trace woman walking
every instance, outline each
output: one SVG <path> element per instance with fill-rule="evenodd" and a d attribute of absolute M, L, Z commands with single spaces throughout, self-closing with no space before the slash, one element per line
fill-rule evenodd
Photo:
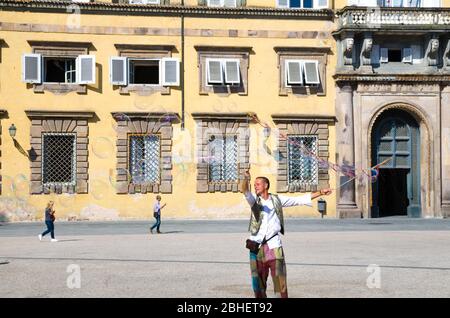
<path fill-rule="evenodd" d="M 160 230 L 161 218 L 161 209 L 165 207 L 167 205 L 165 204 L 161 206 L 161 196 L 157 194 L 156 201 L 153 208 L 154 216 L 154 217 L 156 220 L 155 224 L 150 228 L 151 235 L 153 232 L 153 230 L 156 226 L 157 230 L 157 234 L 161 234 Z"/>
<path fill-rule="evenodd" d="M 59 241 L 54 237 L 54 227 L 55 215 L 55 211 L 53 207 L 55 202 L 51 201 L 50 202 L 49 201 L 45 210 L 45 223 L 47 227 L 47 230 L 43 232 L 44 233 L 38 235 L 39 240 L 42 241 L 42 239 L 46 234 L 50 233 L 51 235 L 51 242 L 55 242 Z"/>

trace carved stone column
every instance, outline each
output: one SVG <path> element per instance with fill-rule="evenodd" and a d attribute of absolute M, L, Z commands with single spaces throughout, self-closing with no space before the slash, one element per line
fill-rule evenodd
<path fill-rule="evenodd" d="M 353 89 L 351 85 L 347 84 L 337 87 L 336 106 L 337 126 L 336 124 L 337 146 L 337 164 L 342 167 L 355 165 L 354 123 L 353 114 Z M 357 206 L 355 198 L 355 180 L 349 181 L 352 178 L 339 173 L 338 178 L 338 187 L 343 184 L 347 183 L 338 189 L 338 196 L 337 213 L 340 218 L 355 217 L 361 217 L 361 211 Z"/>
<path fill-rule="evenodd" d="M 442 160 L 441 169 L 442 195 L 441 204 L 442 213 L 444 217 L 450 217 L 450 112 L 446 110 L 447 107 L 450 103 L 450 86 L 445 86 L 442 91 L 441 96 L 441 107 L 443 108 L 441 111 L 441 160 Z"/>

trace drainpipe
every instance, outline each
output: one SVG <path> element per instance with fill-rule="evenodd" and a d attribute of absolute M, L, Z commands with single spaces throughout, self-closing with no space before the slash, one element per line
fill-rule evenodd
<path fill-rule="evenodd" d="M 181 57 L 180 74 L 181 96 L 181 130 L 184 131 L 185 127 L 185 95 L 184 76 L 184 66 L 185 62 L 184 57 L 185 45 L 184 18 L 184 14 L 182 11 L 181 16 Z M 184 0 L 182 0 L 181 4 L 184 9 Z"/>

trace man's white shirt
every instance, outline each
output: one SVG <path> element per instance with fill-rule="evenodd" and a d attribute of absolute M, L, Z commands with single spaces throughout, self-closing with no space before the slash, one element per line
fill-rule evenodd
<path fill-rule="evenodd" d="M 262 219 L 260 229 L 256 235 L 251 235 L 250 239 L 256 242 L 261 243 L 265 238 L 270 240 L 267 243 L 269 248 L 271 249 L 282 246 L 280 234 L 281 224 L 274 208 L 271 196 L 269 195 L 268 199 L 264 200 L 262 197 L 260 202 L 263 208 L 261 214 Z M 305 205 L 312 206 L 311 198 L 311 194 L 305 194 L 297 197 L 290 197 L 279 195 L 278 196 L 281 202 L 282 207 L 289 207 Z M 244 195 L 251 208 L 256 202 L 256 196 L 249 191 L 244 194 Z M 275 236 L 271 240 L 271 236 Z"/>

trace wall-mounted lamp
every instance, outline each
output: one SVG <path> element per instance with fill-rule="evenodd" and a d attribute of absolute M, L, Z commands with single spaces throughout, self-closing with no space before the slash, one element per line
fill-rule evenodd
<path fill-rule="evenodd" d="M 9 132 L 10 136 L 14 139 L 15 138 L 17 129 L 14 124 L 11 124 L 11 125 L 8 130 L 9 130 Z"/>
<path fill-rule="evenodd" d="M 20 144 L 15 138 L 17 130 L 16 126 L 13 124 L 12 123 L 8 130 L 9 132 L 9 134 L 13 140 L 15 148 L 22 154 L 31 160 L 31 158 L 35 158 L 36 155 L 35 154 L 34 149 L 32 153 L 32 149 L 28 150 L 28 151 L 24 149 L 23 148 Z"/>

